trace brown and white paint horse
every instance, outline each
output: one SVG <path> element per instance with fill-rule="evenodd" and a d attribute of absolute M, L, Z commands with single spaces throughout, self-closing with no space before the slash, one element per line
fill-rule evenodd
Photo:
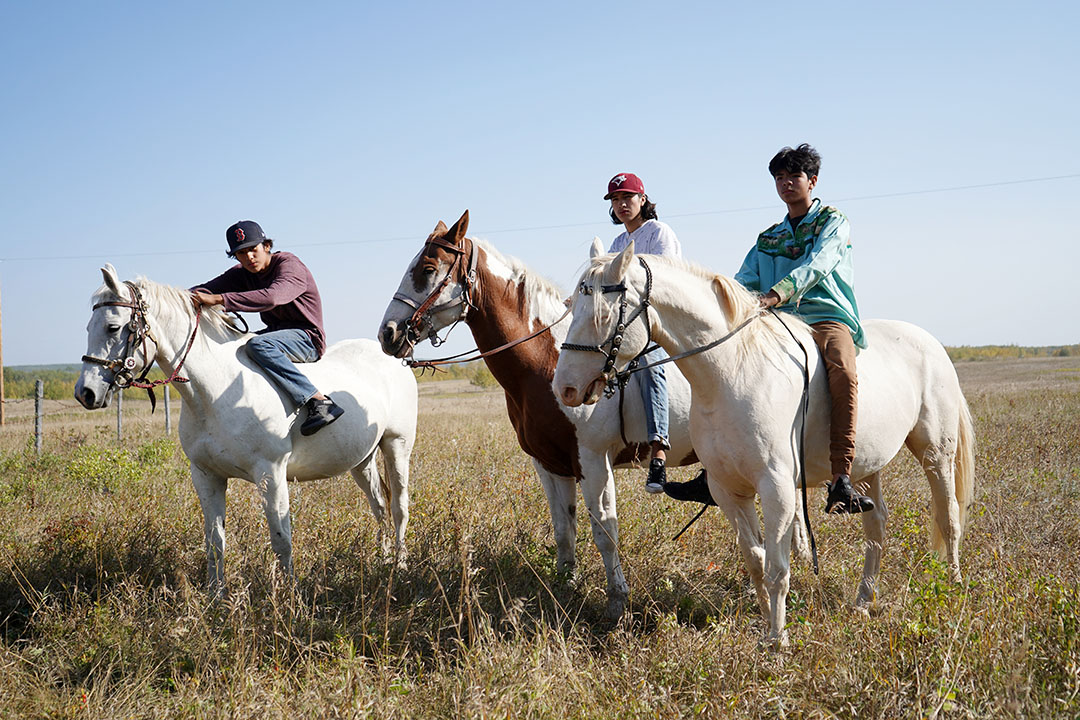
<path fill-rule="evenodd" d="M 620 617 L 626 609 L 628 587 L 619 563 L 616 499 L 612 467 L 629 467 L 633 461 L 649 458 L 643 406 L 636 375 L 624 391 L 622 424 L 629 444 L 623 442 L 620 426 L 618 394 L 593 405 L 570 408 L 561 405 L 550 386 L 569 322 L 564 320 L 536 337 L 484 358 L 489 370 L 504 389 L 508 414 L 522 449 L 531 457 L 548 499 L 554 529 L 559 570 L 573 577 L 575 566 L 577 480 L 580 484 L 596 544 L 606 567 L 609 617 Z M 418 332 L 426 336 L 462 320 L 470 328 L 479 350 L 484 352 L 529 335 L 558 320 L 566 312 L 565 295 L 518 260 L 501 254 L 489 243 L 467 238 L 468 210 L 449 230 L 441 220 L 407 268 L 397 293 L 387 309 L 378 335 L 384 352 L 399 357 L 411 356 Z M 669 467 L 698 462 L 689 440 L 690 386 L 672 364 L 668 372 L 670 434 Z M 424 310 L 420 329 L 409 325 L 420 307 Z"/>

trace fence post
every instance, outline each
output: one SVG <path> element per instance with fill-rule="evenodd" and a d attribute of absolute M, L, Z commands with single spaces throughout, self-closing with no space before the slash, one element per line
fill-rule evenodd
<path fill-rule="evenodd" d="M 165 428 L 166 435 L 171 435 L 170 393 L 170 389 L 168 385 L 164 385 L 164 401 Z"/>
<path fill-rule="evenodd" d="M 40 456 L 42 448 L 43 422 L 43 392 L 44 385 L 43 380 L 38 379 L 35 383 L 35 453 Z"/>
<path fill-rule="evenodd" d="M 116 402 L 117 414 L 117 437 L 118 441 L 122 441 L 122 418 L 123 390 L 119 388 L 116 391 L 117 404 Z"/>

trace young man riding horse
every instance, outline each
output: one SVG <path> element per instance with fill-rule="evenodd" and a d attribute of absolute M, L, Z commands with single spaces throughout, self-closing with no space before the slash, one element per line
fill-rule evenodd
<path fill-rule="evenodd" d="M 855 297 L 849 222 L 837 208 L 825 206 L 811 195 L 818 179 L 821 159 L 816 149 L 805 143 L 795 148 L 785 147 L 773 157 L 768 166 L 778 194 L 789 210 L 783 220 L 762 232 L 734 278 L 744 286 L 760 293 L 760 306 L 794 314 L 808 323 L 825 364 L 832 403 L 830 430 L 830 460 L 834 477 L 829 486 L 826 513 L 860 513 L 874 509 L 874 501 L 854 490 L 849 479 L 855 454 L 858 384 L 856 370 L 856 348 L 867 347 Z M 667 485 L 666 492 L 677 499 L 712 503 L 703 473 L 688 483 Z"/>
<path fill-rule="evenodd" d="M 217 277 L 192 288 L 191 293 L 195 307 L 221 305 L 230 312 L 258 312 L 266 327 L 245 345 L 246 353 L 292 401 L 294 408 L 307 407 L 307 417 L 301 427 L 301 435 L 309 436 L 333 422 L 344 413 L 343 409 L 316 388 L 294 363 L 315 362 L 326 350 L 320 294 L 310 270 L 293 254 L 286 252 L 271 253 L 273 242 L 255 221 L 240 221 L 227 229 L 226 236 L 229 248 L 225 253 L 240 263 Z"/>

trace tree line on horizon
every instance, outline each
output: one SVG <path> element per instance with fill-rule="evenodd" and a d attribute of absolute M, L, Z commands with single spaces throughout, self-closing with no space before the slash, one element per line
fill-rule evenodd
<path fill-rule="evenodd" d="M 6 399 L 31 399 L 35 397 L 36 380 L 44 381 L 43 395 L 46 399 L 57 400 L 70 399 L 80 371 L 80 366 L 70 364 L 3 367 L 4 395 Z M 1010 345 L 962 346 L 945 347 L 952 362 L 960 362 L 1049 357 L 1080 357 L 1080 344 L 1059 346 L 1043 346 L 1037 347 Z M 481 359 L 472 362 L 445 366 L 435 371 L 414 371 L 419 382 L 434 382 L 446 380 L 469 380 L 471 384 L 483 388 L 494 387 L 497 383 Z M 152 380 L 163 379 L 163 373 L 156 366 L 147 376 Z"/>

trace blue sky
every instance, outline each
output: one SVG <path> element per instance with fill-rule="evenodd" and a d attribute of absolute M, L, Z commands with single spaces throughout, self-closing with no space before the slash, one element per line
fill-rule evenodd
<path fill-rule="evenodd" d="M 1079 342 L 1071 254 L 1078 235 L 1074 198 L 1080 190 L 1080 62 L 1075 54 L 1080 5 L 1074 2 L 907 2 L 883 9 L 874 3 L 542 3 L 17 3 L 0 3 L 0 167 L 0 295 L 5 365 L 79 362 L 99 266 L 112 261 L 123 278 L 142 276 L 186 287 L 226 270 L 224 228 L 239 219 L 256 219 L 281 249 L 297 253 L 312 269 L 323 293 L 328 338 L 372 337 L 406 266 L 438 219 L 451 223 L 468 207 L 472 236 L 485 238 L 566 289 L 573 285 L 595 234 L 608 243 L 618 230 L 606 217 L 605 183 L 615 172 L 636 172 L 681 240 L 686 258 L 733 275 L 758 232 L 784 215 L 765 166 L 779 147 L 810 141 L 825 158 L 816 195 L 846 212 L 852 224 L 858 294 L 863 316 L 904 319 L 927 328 L 945 344 L 1069 344 Z M 468 334 L 461 328 L 451 346 L 465 348 Z"/>

